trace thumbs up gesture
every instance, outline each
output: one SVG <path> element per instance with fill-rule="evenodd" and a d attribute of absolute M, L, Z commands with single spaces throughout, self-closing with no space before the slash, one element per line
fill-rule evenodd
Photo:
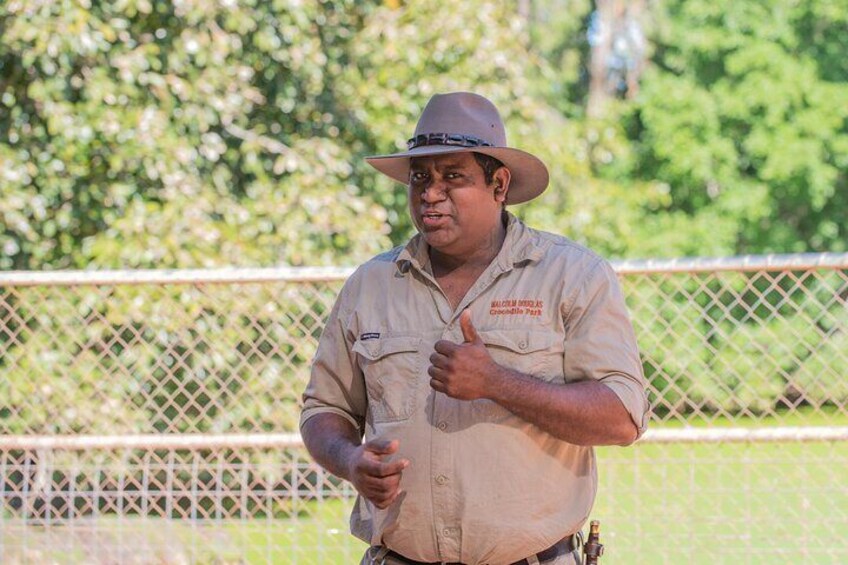
<path fill-rule="evenodd" d="M 434 347 L 434 352 L 430 357 L 430 366 L 427 371 L 431 378 L 430 385 L 436 391 L 461 400 L 470 400 L 487 397 L 491 393 L 493 380 L 497 372 L 501 367 L 494 362 L 474 326 L 470 310 L 464 310 L 460 316 L 460 323 L 464 342 L 456 343 L 445 340 L 438 341 Z"/>

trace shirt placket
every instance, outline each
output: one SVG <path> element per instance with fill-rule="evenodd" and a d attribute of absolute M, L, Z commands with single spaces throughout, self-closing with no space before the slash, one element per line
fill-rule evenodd
<path fill-rule="evenodd" d="M 440 559 L 444 561 L 462 561 L 462 545 L 461 510 L 462 494 L 458 489 L 460 482 L 457 474 L 462 471 L 456 468 L 455 459 L 457 446 L 454 433 L 459 426 L 459 405 L 462 401 L 451 398 L 443 394 L 435 394 L 432 406 L 431 420 L 434 424 L 431 429 L 430 455 L 431 471 L 430 475 L 433 507 L 433 521 Z M 445 318 L 448 322 L 439 338 L 460 343 L 463 339 L 458 316 L 467 307 L 494 282 L 504 270 L 494 261 L 467 293 L 455 311 Z M 436 282 L 428 274 L 437 308 L 443 315 L 445 307 L 450 310 L 449 302 Z"/>
<path fill-rule="evenodd" d="M 452 415 L 456 412 L 453 406 L 454 400 L 442 394 L 434 394 L 430 417 L 434 425 L 430 426 L 429 478 L 432 508 L 432 521 L 439 559 L 446 561 L 459 561 L 460 541 L 459 510 L 453 464 L 455 458 L 454 445 L 450 438 Z M 443 330 L 438 339 L 455 340 L 455 331 L 457 326 L 453 319 L 454 314 L 447 298 L 432 275 L 424 269 L 417 269 L 434 303 L 435 317 L 444 325 Z M 424 364 L 425 371 L 429 361 Z M 429 359 L 429 352 L 424 356 Z M 425 372 L 424 377 L 430 378 Z"/>

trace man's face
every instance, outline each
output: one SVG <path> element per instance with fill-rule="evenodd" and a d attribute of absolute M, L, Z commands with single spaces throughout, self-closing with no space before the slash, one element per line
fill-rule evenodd
<path fill-rule="evenodd" d="M 446 155 L 415 158 L 411 159 L 409 186 L 409 204 L 411 216 L 415 225 L 430 247 L 448 256 L 459 258 L 470 257 L 480 249 L 490 244 L 500 228 L 502 204 L 505 200 L 509 177 L 508 171 L 502 167 L 495 174 L 495 178 L 491 184 L 486 184 L 484 171 L 471 153 L 455 153 Z"/>

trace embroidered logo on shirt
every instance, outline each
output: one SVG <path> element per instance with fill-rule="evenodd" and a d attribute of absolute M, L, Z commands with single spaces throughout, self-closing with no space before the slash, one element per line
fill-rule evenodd
<path fill-rule="evenodd" d="M 360 341 L 379 339 L 381 335 L 379 332 L 367 332 L 369 333 L 364 333 L 360 335 Z"/>
<path fill-rule="evenodd" d="M 543 300 L 525 299 L 505 299 L 503 300 L 494 300 L 491 302 L 489 314 L 493 316 L 504 315 L 525 315 L 539 318 L 542 314 L 543 304 Z"/>

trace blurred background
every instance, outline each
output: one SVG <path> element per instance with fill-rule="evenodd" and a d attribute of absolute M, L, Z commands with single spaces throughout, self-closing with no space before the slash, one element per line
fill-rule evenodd
<path fill-rule="evenodd" d="M 365 547 L 346 533 L 352 490 L 311 464 L 296 433 L 300 398 L 323 321 L 351 267 L 411 236 L 404 189 L 366 166 L 363 156 L 402 150 L 431 94 L 468 89 L 492 98 L 505 117 L 510 143 L 542 157 L 553 179 L 545 195 L 512 210 L 535 227 L 566 235 L 615 260 L 639 338 L 653 409 L 651 433 L 633 449 L 600 449 L 601 490 L 593 517 L 601 519 L 609 563 L 845 563 L 848 557 L 848 167 L 848 0 L 502 0 L 374 0 L 4 0 L 0 10 L 0 563 L 355 563 Z"/>
<path fill-rule="evenodd" d="M 511 143 L 541 156 L 551 168 L 552 183 L 544 197 L 515 210 L 534 225 L 573 237 L 613 259 L 848 250 L 845 216 L 848 209 L 848 5 L 841 0 L 693 1 L 602 0 L 424 1 L 284 0 L 66 1 L 7 0 L 0 9 L 0 269 L 119 268 L 306 265 L 353 265 L 410 236 L 403 187 L 381 178 L 364 164 L 362 156 L 404 149 L 422 107 L 433 93 L 468 89 L 492 98 L 505 115 Z"/>

